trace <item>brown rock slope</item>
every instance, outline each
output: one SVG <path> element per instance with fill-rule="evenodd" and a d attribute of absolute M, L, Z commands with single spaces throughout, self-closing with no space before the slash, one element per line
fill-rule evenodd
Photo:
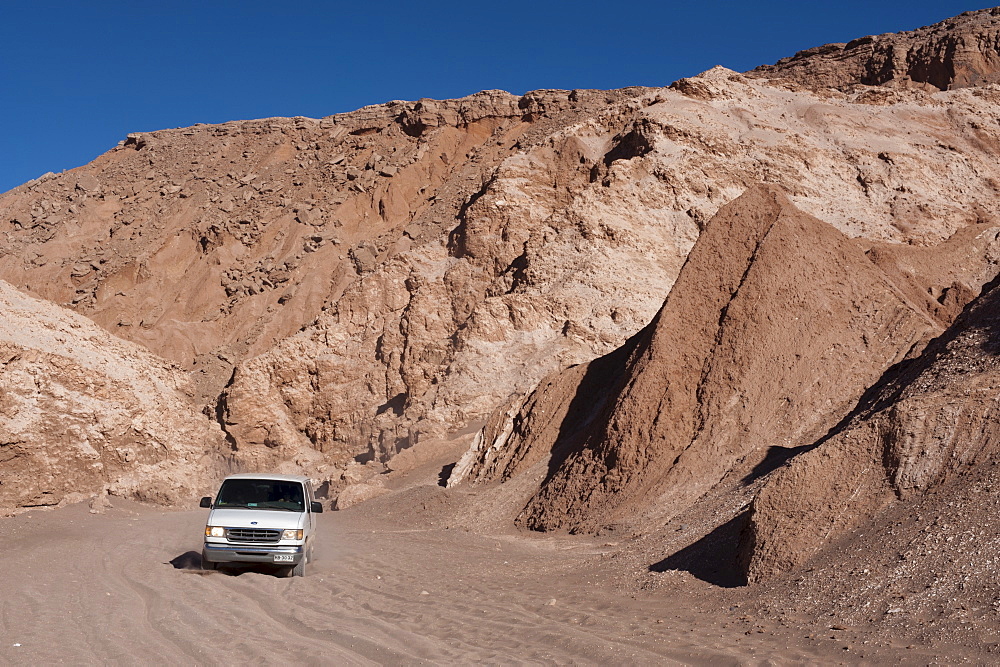
<path fill-rule="evenodd" d="M 946 90 L 1000 82 L 1000 7 L 969 12 L 917 30 L 859 38 L 845 44 L 830 44 L 805 50 L 779 61 L 775 65 L 758 67 L 748 75 L 791 80 L 813 89 L 824 87 L 849 88 L 860 84 L 874 86 L 884 85 L 894 87 L 923 86 Z"/>
<path fill-rule="evenodd" d="M 0 281 L 0 511 L 25 506 L 51 505 L 105 493 L 163 503 L 187 501 L 206 490 L 224 467 L 225 436 L 214 422 L 196 410 L 190 400 L 190 381 L 182 371 L 159 359 L 140 346 L 117 339 L 83 317 L 27 295 Z"/>
<path fill-rule="evenodd" d="M 935 243 L 969 224 L 992 217 L 983 207 L 1000 179 L 993 151 L 992 127 L 974 139 L 963 126 L 981 118 L 987 102 L 966 91 L 943 93 L 949 102 L 931 98 L 884 107 L 844 100 L 822 101 L 806 93 L 791 94 L 719 69 L 697 79 L 710 98 L 694 98 L 672 90 L 648 94 L 633 112 L 620 106 L 504 160 L 462 210 L 447 245 L 431 238 L 376 265 L 370 273 L 359 276 L 313 324 L 240 367 L 227 394 L 227 419 L 237 440 L 266 458 L 314 449 L 329 460 L 357 454 L 387 458 L 396 450 L 480 422 L 513 394 L 527 392 L 545 375 L 612 350 L 654 317 L 698 228 L 724 201 L 734 198 L 757 177 L 786 185 L 796 205 L 831 222 L 848 235 Z M 956 152 L 939 147 L 955 140 L 962 145 Z M 260 448 L 269 441 L 285 447 Z"/>
<path fill-rule="evenodd" d="M 260 353 L 314 320 L 321 311 L 339 299 L 346 286 L 415 239 L 446 238 L 456 211 L 486 170 L 510 150 L 530 124 L 521 120 L 533 110 L 514 96 L 494 90 L 452 103 L 393 103 L 323 119 L 269 119 L 137 134 L 85 167 L 64 174 L 48 176 L 7 193 L 0 204 L 7 234 L 1 251 L 6 257 L 0 277 L 85 314 L 117 335 L 138 342 L 193 371 L 205 381 L 204 396 L 213 401 L 238 362 Z M 559 111 L 572 107 L 563 94 Z M 601 105 L 617 94 L 600 95 Z"/>
<path fill-rule="evenodd" d="M 888 367 L 920 349 L 930 337 L 939 333 L 950 316 L 923 286 L 934 271 L 922 276 L 899 269 L 917 259 L 909 249 L 890 262 L 893 247 L 886 245 L 868 251 L 828 225 L 795 209 L 777 189 L 752 189 L 717 214 L 702 233 L 662 309 L 652 323 L 627 346 L 608 356 L 550 378 L 525 400 L 495 414 L 467 456 L 456 467 L 455 478 L 506 480 L 537 465 L 548 466 L 546 477 L 519 517 L 529 528 L 592 530 L 607 524 L 633 522 L 644 514 L 662 521 L 676 515 L 729 474 L 748 475 L 769 456 L 789 454 L 819 438 L 843 416 Z M 939 266 L 965 266 L 965 293 L 975 294 L 984 280 L 995 274 L 996 230 L 980 226 L 933 250 L 924 248 L 922 266 L 936 252 Z"/>
<path fill-rule="evenodd" d="M 753 605 L 766 615 L 765 607 L 788 624 L 801 623 L 801 619 L 835 619 L 843 627 L 878 628 L 878 635 L 898 640 L 938 642 L 953 660 L 955 645 L 966 642 L 996 653 L 1000 635 L 996 618 L 1000 587 L 1000 528 L 994 518 L 1000 513 L 1000 464 L 994 454 L 979 458 L 974 466 L 949 473 L 950 479 L 919 494 L 907 494 L 904 502 L 890 497 L 883 509 L 872 513 L 871 497 L 863 491 L 856 511 L 865 518 L 850 531 L 834 530 L 819 549 L 800 567 L 787 576 L 775 577 L 746 591 L 760 601 Z M 791 522 L 809 531 L 808 525 L 793 517 Z M 819 484 L 818 493 L 829 491 L 828 484 Z M 860 471 L 845 471 L 851 477 Z"/>
<path fill-rule="evenodd" d="M 1000 442 L 996 404 L 1000 379 L 1000 290 L 994 285 L 966 310 L 950 329 L 928 346 L 923 354 L 889 375 L 855 411 L 848 424 L 773 475 L 754 500 L 743 547 L 746 570 L 750 581 L 762 580 L 806 562 L 821 549 L 854 529 L 867 525 L 897 502 L 913 504 L 924 495 L 950 485 L 974 482 L 980 466 L 995 460 Z M 967 510 L 975 511 L 975 500 Z"/>

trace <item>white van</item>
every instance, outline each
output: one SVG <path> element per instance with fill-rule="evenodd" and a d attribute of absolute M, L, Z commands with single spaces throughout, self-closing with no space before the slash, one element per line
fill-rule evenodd
<path fill-rule="evenodd" d="M 228 476 L 224 479 L 214 500 L 210 497 L 201 498 L 200 506 L 211 509 L 206 525 L 202 561 L 204 569 L 213 570 L 220 563 L 247 563 L 280 565 L 284 576 L 304 576 L 306 563 L 313 560 L 313 542 L 316 526 L 316 514 L 323 512 L 322 504 L 315 500 L 311 482 L 307 477 L 286 475 L 245 473 Z"/>

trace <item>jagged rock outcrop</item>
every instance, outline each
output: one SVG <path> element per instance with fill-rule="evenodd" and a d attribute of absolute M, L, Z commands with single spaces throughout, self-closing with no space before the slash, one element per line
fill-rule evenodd
<path fill-rule="evenodd" d="M 996 83 L 1000 82 L 1000 8 L 990 8 L 965 13 L 932 25 L 911 31 L 863 37 L 844 44 L 829 44 L 804 50 L 773 65 L 759 67 L 747 74 L 781 80 L 789 80 L 811 89 L 826 87 L 845 89 L 861 84 L 870 86 L 917 87 L 945 90 Z"/>
<path fill-rule="evenodd" d="M 165 503 L 188 501 L 212 486 L 224 470 L 226 446 L 222 430 L 191 403 L 189 378 L 181 370 L 159 359 L 140 346 L 117 339 L 86 318 L 24 294 L 0 280 L 0 510 L 60 503 L 106 493 L 142 500 Z"/>
<path fill-rule="evenodd" d="M 853 529 L 870 524 L 881 511 L 898 502 L 910 502 L 963 477 L 974 477 L 976 466 L 996 459 L 1000 443 L 997 397 L 1000 383 L 1000 290 L 995 283 L 917 358 L 891 373 L 857 408 L 849 422 L 815 447 L 773 474 L 754 500 L 742 547 L 743 564 L 750 582 L 761 581 L 805 563 L 820 550 Z"/>
<path fill-rule="evenodd" d="M 729 474 L 756 476 L 769 458 L 811 444 L 836 423 L 887 368 L 918 350 L 950 320 L 925 281 L 940 268 L 921 275 L 899 269 L 904 266 L 934 266 L 968 272 L 945 283 L 958 293 L 973 295 L 997 270 L 997 229 L 978 226 L 936 249 L 907 250 L 892 260 L 893 247 L 881 244 L 868 250 L 821 221 L 797 211 L 776 189 L 754 188 L 721 210 L 702 233 L 661 311 L 647 328 L 616 353 L 549 378 L 522 402 L 496 412 L 454 474 L 479 481 L 506 480 L 539 464 L 549 468 L 543 482 L 518 519 L 530 528 L 588 530 L 654 516 L 659 523 L 677 514 Z"/>

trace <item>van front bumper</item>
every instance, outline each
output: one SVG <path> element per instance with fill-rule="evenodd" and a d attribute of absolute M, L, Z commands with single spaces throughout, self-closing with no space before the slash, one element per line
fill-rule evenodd
<path fill-rule="evenodd" d="M 243 544 L 239 545 L 212 543 L 204 542 L 203 559 L 215 563 L 257 563 L 266 564 L 297 565 L 302 561 L 304 553 L 302 545 L 281 546 L 271 545 L 257 545 Z M 275 556 L 282 556 L 282 560 L 275 560 Z M 290 561 L 286 558 L 290 556 Z"/>

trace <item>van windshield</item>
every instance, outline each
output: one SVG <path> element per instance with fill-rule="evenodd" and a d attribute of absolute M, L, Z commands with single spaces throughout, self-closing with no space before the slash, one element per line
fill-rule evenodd
<path fill-rule="evenodd" d="M 304 511 L 304 501 L 302 485 L 296 482 L 260 479 L 231 479 L 224 481 L 214 505 L 220 508 L 239 508 L 268 509 L 300 512 Z"/>

